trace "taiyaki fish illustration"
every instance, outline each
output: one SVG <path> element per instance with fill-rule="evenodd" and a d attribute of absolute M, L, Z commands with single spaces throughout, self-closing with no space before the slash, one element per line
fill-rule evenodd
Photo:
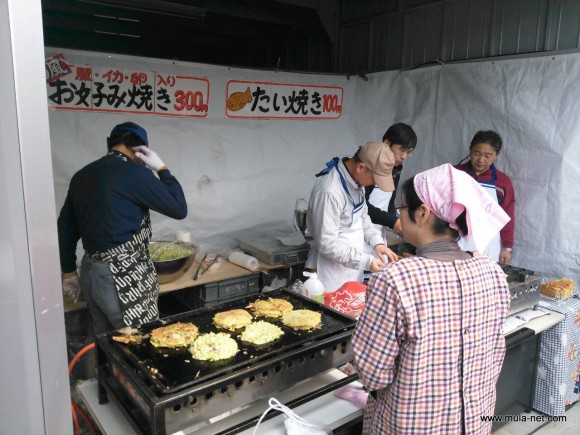
<path fill-rule="evenodd" d="M 245 92 L 236 92 L 232 94 L 228 97 L 227 104 L 227 108 L 231 111 L 238 111 L 242 109 L 246 104 L 252 102 L 252 97 L 249 86 Z"/>

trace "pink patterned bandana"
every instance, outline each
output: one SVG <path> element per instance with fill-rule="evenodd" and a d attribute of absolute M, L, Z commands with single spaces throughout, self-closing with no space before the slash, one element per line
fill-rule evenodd
<path fill-rule="evenodd" d="M 469 174 L 454 168 L 449 164 L 445 164 L 415 175 L 414 186 L 421 201 L 439 218 L 450 223 L 450 227 L 459 231 L 455 223 L 458 216 L 465 210 L 468 231 L 477 249 L 483 251 L 488 244 L 510 219 L 504 211 Z M 462 237 L 468 236 L 461 233 Z"/>

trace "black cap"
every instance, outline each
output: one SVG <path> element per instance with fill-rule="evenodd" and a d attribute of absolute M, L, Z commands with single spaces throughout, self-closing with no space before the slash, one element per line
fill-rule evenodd
<path fill-rule="evenodd" d="M 113 128 L 111 133 L 121 131 L 125 131 L 130 132 L 135 134 L 142 140 L 144 145 L 148 145 L 148 139 L 146 130 L 134 123 L 130 122 L 126 122 L 121 124 L 117 125 Z"/>

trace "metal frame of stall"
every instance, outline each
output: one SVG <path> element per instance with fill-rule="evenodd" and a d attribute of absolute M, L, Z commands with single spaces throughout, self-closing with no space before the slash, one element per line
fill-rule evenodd
<path fill-rule="evenodd" d="M 64 319 L 56 225 L 56 215 L 44 66 L 44 49 L 41 6 L 41 0 L 0 0 L 0 124 L 0 202 L 2 206 L 0 230 L 0 316 L 2 323 L 0 334 L 3 350 L 3 360 L 0 381 L 2 388 L 0 399 L 0 418 L 3 433 L 72 434 L 69 377 L 68 379 Z"/>

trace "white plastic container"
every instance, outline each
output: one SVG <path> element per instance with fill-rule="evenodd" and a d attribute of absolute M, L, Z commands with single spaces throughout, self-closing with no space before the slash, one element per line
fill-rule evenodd
<path fill-rule="evenodd" d="M 176 231 L 176 241 L 178 241 L 187 243 L 191 243 L 192 238 L 191 237 L 191 233 L 187 231 Z"/>
<path fill-rule="evenodd" d="M 302 288 L 303 288 L 304 295 L 322 304 L 324 303 L 324 292 L 325 292 L 323 283 L 317 278 L 317 274 L 313 272 L 305 272 L 304 275 L 310 277 L 304 283 Z"/>

